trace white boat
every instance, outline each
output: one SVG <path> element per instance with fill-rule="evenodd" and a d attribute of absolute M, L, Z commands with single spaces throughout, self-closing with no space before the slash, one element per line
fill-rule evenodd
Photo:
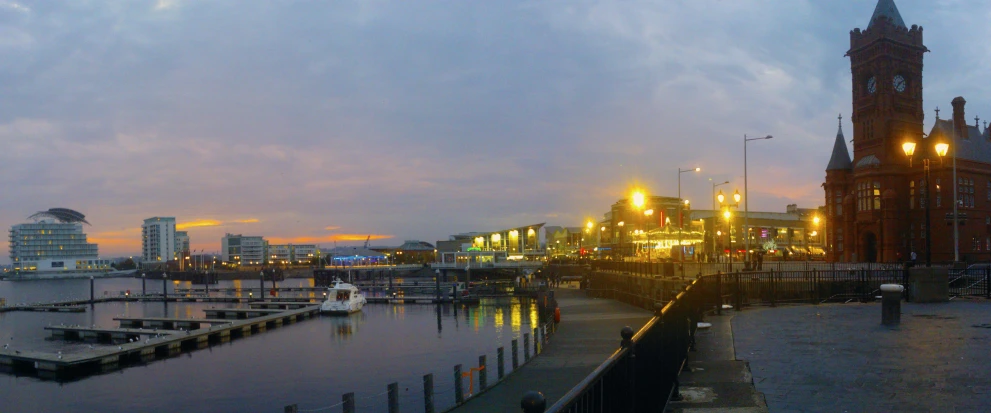
<path fill-rule="evenodd" d="M 337 314 L 349 314 L 360 311 L 366 302 L 365 296 L 353 285 L 341 281 L 338 278 L 328 290 L 327 295 L 327 300 L 322 303 L 320 311 L 324 313 Z"/>

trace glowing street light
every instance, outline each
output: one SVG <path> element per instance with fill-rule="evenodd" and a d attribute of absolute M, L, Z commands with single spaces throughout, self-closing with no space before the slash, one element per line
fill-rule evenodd
<path fill-rule="evenodd" d="M 931 238 L 930 197 L 930 161 L 929 154 L 924 154 L 923 162 L 925 186 L 925 230 L 926 248 L 925 259 L 926 267 L 931 267 L 931 247 L 932 243 Z M 942 159 L 947 153 L 950 145 L 942 141 L 934 144 L 935 153 L 940 159 L 941 164 Z M 916 143 L 909 141 L 902 145 L 903 151 L 910 160 L 910 166 L 916 147 Z M 955 236 L 958 224 L 956 213 L 956 202 L 954 202 L 954 222 Z M 956 252 L 956 240 L 955 238 L 955 254 Z"/>

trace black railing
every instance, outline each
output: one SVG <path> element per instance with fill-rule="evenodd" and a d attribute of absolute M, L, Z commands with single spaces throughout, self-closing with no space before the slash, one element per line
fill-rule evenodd
<path fill-rule="evenodd" d="M 621 347 L 594 371 L 546 411 L 551 412 L 612 412 L 663 411 L 669 397 L 677 392 L 677 377 L 687 356 L 694 332 L 689 329 L 690 325 L 698 319 L 704 296 L 696 285 L 697 281 L 690 284 L 665 306 L 655 308 L 655 316 L 635 334 L 628 326 L 621 331 Z M 612 288 L 594 289 L 596 284 L 604 287 L 606 280 L 593 278 L 590 295 L 608 297 L 636 305 L 653 306 L 653 297 L 644 294 L 643 285 L 634 282 L 614 283 Z M 545 411 L 538 404 L 536 411 Z"/>
<path fill-rule="evenodd" d="M 950 294 L 954 296 L 979 296 L 987 298 L 991 298 L 991 265 L 985 264 L 972 266 L 961 270 L 950 270 L 949 287 Z"/>

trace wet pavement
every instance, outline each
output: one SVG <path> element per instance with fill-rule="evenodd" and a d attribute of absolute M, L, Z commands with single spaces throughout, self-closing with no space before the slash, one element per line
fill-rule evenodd
<path fill-rule="evenodd" d="M 991 301 L 975 300 L 932 304 L 902 303 L 901 324 L 895 327 L 881 326 L 881 303 L 859 304 L 839 304 L 749 309 L 735 314 L 732 319 L 732 333 L 736 359 L 748 361 L 757 391 L 764 394 L 769 412 L 850 412 L 883 411 L 914 412 L 991 412 Z"/>

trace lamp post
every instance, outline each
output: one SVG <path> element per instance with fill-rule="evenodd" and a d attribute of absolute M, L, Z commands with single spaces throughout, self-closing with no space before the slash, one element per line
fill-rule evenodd
<path fill-rule="evenodd" d="M 713 213 L 712 226 L 712 233 L 716 232 L 715 226 L 717 221 L 716 206 L 716 188 L 726 184 L 730 184 L 728 180 L 721 183 L 712 183 L 712 209 Z M 715 254 L 715 238 L 713 238 L 712 247 L 710 252 L 713 257 Z"/>
<path fill-rule="evenodd" d="M 925 202 L 925 230 L 926 246 L 925 261 L 926 267 L 931 267 L 931 242 L 930 191 L 930 158 L 931 153 L 927 150 L 925 154 L 920 154 L 923 158 Z M 909 141 L 902 144 L 902 148 L 907 157 L 909 157 L 911 167 L 917 143 Z M 941 163 L 949 148 L 948 143 L 936 142 L 933 147 L 935 154 L 939 156 Z M 956 226 L 956 221 L 953 226 Z"/>
<path fill-rule="evenodd" d="M 680 275 L 684 278 L 684 249 L 682 245 L 682 237 L 683 217 L 684 211 L 681 196 L 681 175 L 686 172 L 701 172 L 701 167 L 694 167 L 696 168 L 678 169 L 678 197 L 679 201 L 678 234 L 678 247 L 680 267 Z"/>
<path fill-rule="evenodd" d="M 589 236 L 594 225 L 592 221 L 588 220 L 586 223 L 585 233 Z M 579 252 L 581 258 L 581 248 Z M 582 236 L 582 237 L 583 241 L 585 235 Z"/>
<path fill-rule="evenodd" d="M 741 196 L 738 190 L 735 190 L 733 196 L 734 203 L 728 203 L 721 190 L 716 197 L 721 206 L 725 204 L 726 208 L 723 214 L 727 222 L 727 235 L 729 254 L 729 268 L 728 272 L 732 272 L 732 264 L 733 252 L 732 241 L 731 218 L 730 208 L 734 206 L 738 208 Z"/>
<path fill-rule="evenodd" d="M 606 226 L 601 226 L 598 234 L 597 249 L 597 259 L 601 259 L 601 252 L 602 248 L 601 243 L 601 239 L 602 233 L 606 230 Z"/>
<path fill-rule="evenodd" d="M 650 263 L 651 259 L 651 251 L 652 247 L 650 241 L 650 227 L 649 229 L 650 219 L 654 213 L 653 209 L 644 210 L 644 214 L 647 219 L 646 228 L 647 250 L 647 262 Z"/>
<path fill-rule="evenodd" d="M 623 255 L 623 249 L 624 249 L 622 241 L 623 239 L 623 234 L 625 223 L 625 221 L 621 221 L 616 225 L 620 228 L 618 232 L 618 236 L 619 252 L 621 260 L 625 261 L 625 257 Z"/>
<path fill-rule="evenodd" d="M 749 197 L 747 183 L 747 145 L 748 141 L 773 139 L 773 136 L 769 135 L 763 137 L 753 138 L 748 138 L 745 134 L 744 139 L 745 177 L 745 184 L 744 197 L 746 198 L 744 201 L 745 210 L 744 219 L 744 226 L 743 231 L 745 239 L 745 248 L 744 252 L 745 264 L 745 268 L 748 268 L 749 264 L 749 227 L 748 218 L 749 212 L 748 203 Z"/>

